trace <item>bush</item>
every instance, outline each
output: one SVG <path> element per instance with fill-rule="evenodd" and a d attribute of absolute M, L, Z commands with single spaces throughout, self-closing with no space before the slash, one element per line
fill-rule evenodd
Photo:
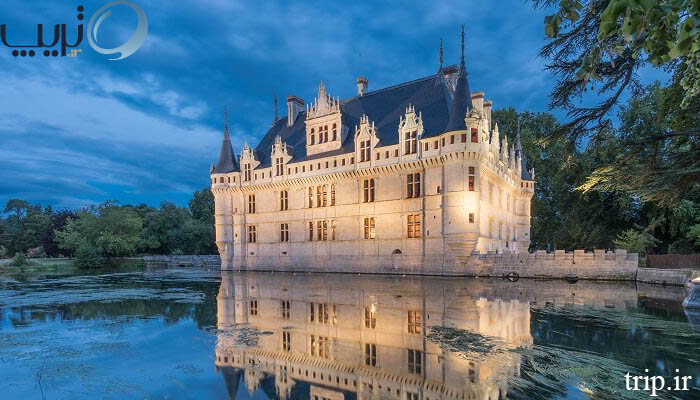
<path fill-rule="evenodd" d="M 31 248 L 27 250 L 27 257 L 30 258 L 45 258 L 46 254 L 43 246 L 39 246 L 37 247 Z"/>
<path fill-rule="evenodd" d="M 15 254 L 15 255 L 12 262 L 9 264 L 12 266 L 18 267 L 22 267 L 31 265 L 31 263 L 24 254 L 24 253 L 19 252 Z"/>
<path fill-rule="evenodd" d="M 98 268 L 103 264 L 103 260 L 96 248 L 88 244 L 83 244 L 77 249 L 76 253 L 76 257 L 75 266 L 82 269 Z"/>
<path fill-rule="evenodd" d="M 0 245 L 0 258 L 4 258 L 7 257 L 7 250 L 4 246 Z"/>

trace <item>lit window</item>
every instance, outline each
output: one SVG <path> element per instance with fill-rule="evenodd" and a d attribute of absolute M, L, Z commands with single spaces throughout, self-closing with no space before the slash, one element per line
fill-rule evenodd
<path fill-rule="evenodd" d="M 371 307 L 365 307 L 365 328 L 371 329 L 375 329 L 376 327 L 376 311 L 373 311 Z"/>
<path fill-rule="evenodd" d="M 308 189 L 308 207 L 311 208 L 313 207 L 313 189 L 314 188 L 310 187 Z"/>
<path fill-rule="evenodd" d="M 331 220 L 331 240 L 335 241 L 337 236 L 336 231 L 336 222 L 335 220 Z"/>
<path fill-rule="evenodd" d="M 276 160 L 276 176 L 282 176 L 284 173 L 283 160 L 281 157 L 277 157 Z"/>
<path fill-rule="evenodd" d="M 421 218 L 420 214 L 413 214 L 407 216 L 407 228 L 408 238 L 417 238 L 421 237 Z"/>
<path fill-rule="evenodd" d="M 309 224 L 309 241 L 313 241 L 314 239 L 314 226 L 313 222 L 310 221 Z"/>
<path fill-rule="evenodd" d="M 420 334 L 422 330 L 422 326 L 421 311 L 408 311 L 408 333 Z"/>
<path fill-rule="evenodd" d="M 367 217 L 369 218 L 364 218 L 364 239 L 375 239 L 375 218 L 373 217 Z"/>
<path fill-rule="evenodd" d="M 475 218 L 474 213 L 469 213 L 468 219 L 470 224 L 475 222 Z"/>

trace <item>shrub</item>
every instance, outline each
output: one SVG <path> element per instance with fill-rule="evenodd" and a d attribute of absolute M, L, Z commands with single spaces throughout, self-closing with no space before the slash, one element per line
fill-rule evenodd
<path fill-rule="evenodd" d="M 4 258 L 7 257 L 7 250 L 4 246 L 0 245 L 0 258 Z"/>
<path fill-rule="evenodd" d="M 97 268 L 103 263 L 102 258 L 96 248 L 88 244 L 83 244 L 77 249 L 76 253 L 76 257 L 75 266 L 82 269 Z"/>
<path fill-rule="evenodd" d="M 12 262 L 10 264 L 11 266 L 20 267 L 31 265 L 31 264 L 27 258 L 24 254 L 25 253 L 17 252 L 14 257 Z"/>

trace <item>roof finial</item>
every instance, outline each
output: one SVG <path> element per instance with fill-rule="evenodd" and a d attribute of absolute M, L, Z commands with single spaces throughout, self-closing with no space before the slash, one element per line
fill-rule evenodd
<path fill-rule="evenodd" d="M 520 114 L 518 114 L 517 125 L 516 147 L 516 149 L 519 155 L 522 151 L 521 141 L 520 128 Z"/>
<path fill-rule="evenodd" d="M 443 67 L 443 40 L 441 36 L 440 41 L 440 69 L 444 68 Z"/>
<path fill-rule="evenodd" d="M 464 68 L 465 64 L 465 55 L 464 57 L 465 51 L 465 39 L 464 26 L 462 23 L 461 36 L 461 67 Z"/>
<path fill-rule="evenodd" d="M 278 120 L 278 104 L 276 92 L 275 91 L 274 98 L 274 122 L 272 123 L 276 123 Z"/>
<path fill-rule="evenodd" d="M 227 107 L 225 104 L 224 111 L 224 139 L 227 140 L 229 139 L 229 135 L 228 118 Z"/>

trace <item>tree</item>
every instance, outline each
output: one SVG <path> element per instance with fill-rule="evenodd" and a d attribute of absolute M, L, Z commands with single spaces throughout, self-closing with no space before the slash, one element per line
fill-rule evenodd
<path fill-rule="evenodd" d="M 545 19 L 545 33 L 552 40 L 542 48 L 540 55 L 550 61 L 546 68 L 560 78 L 552 94 L 551 106 L 563 108 L 572 119 L 556 132 L 575 140 L 594 132 L 593 140 L 597 140 L 600 133 L 613 127 L 609 116 L 625 92 L 635 94 L 641 87 L 635 73 L 642 67 L 649 64 L 658 67 L 664 67 L 678 77 L 683 107 L 688 106 L 700 93 L 700 4 L 694 0 L 532 0 L 535 6 L 556 11 Z M 605 99 L 594 106 L 578 106 L 574 104 L 589 89 Z M 697 136 L 700 132 L 696 128 L 691 132 L 685 132 Z"/>

